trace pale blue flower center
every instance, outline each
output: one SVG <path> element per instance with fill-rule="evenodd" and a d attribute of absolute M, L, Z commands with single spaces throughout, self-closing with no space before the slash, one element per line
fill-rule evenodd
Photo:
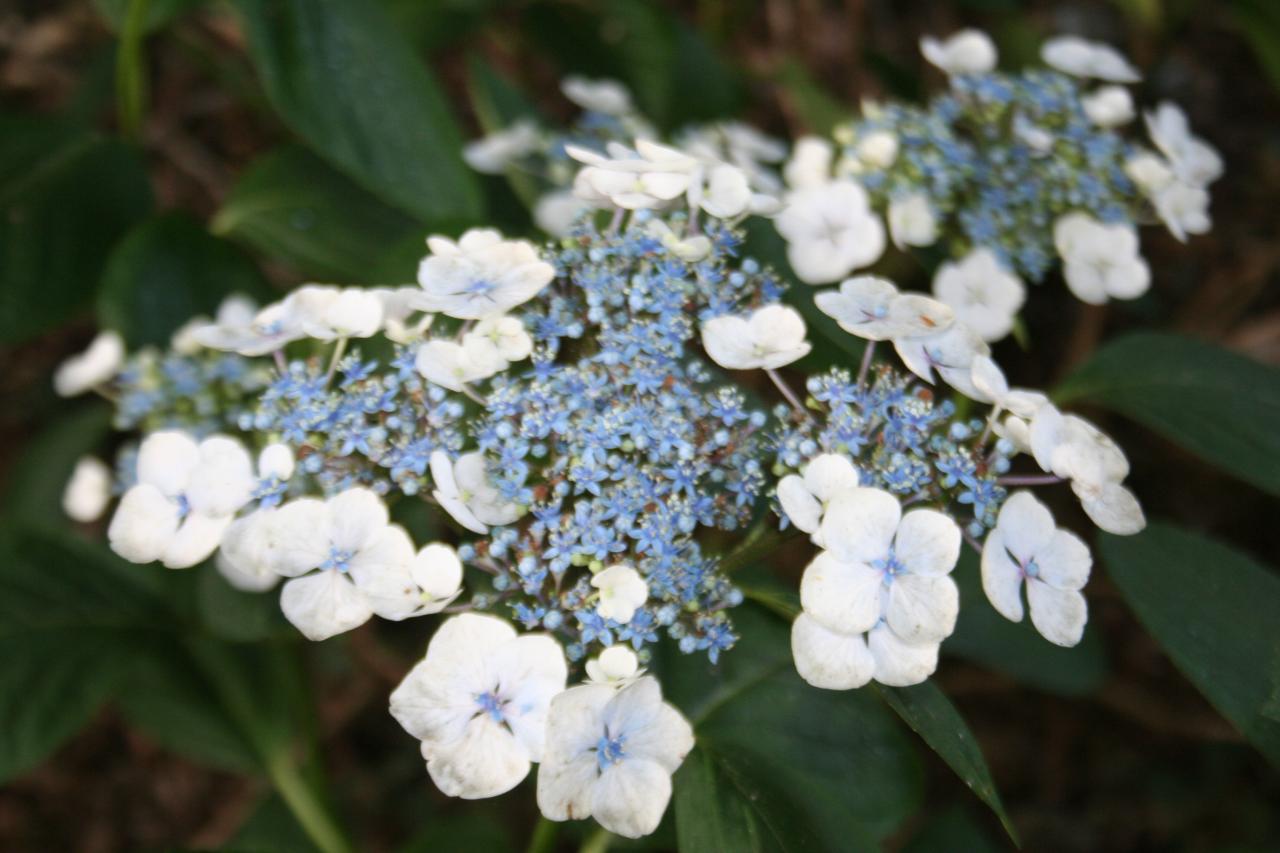
<path fill-rule="evenodd" d="M 1027 578 L 1035 578 L 1039 576 L 1040 568 L 1034 558 L 1032 558 L 1023 565 L 1023 572 Z"/>
<path fill-rule="evenodd" d="M 494 722 L 501 723 L 505 721 L 504 707 L 506 703 L 493 690 L 476 696 L 476 702 L 482 712 L 487 714 L 492 718 Z"/>
<path fill-rule="evenodd" d="M 891 584 L 896 577 L 907 572 L 906 568 L 898 559 L 892 548 L 885 557 L 871 562 L 871 566 L 875 569 L 881 571 L 883 576 L 883 583 L 887 585 Z"/>
<path fill-rule="evenodd" d="M 476 295 L 486 295 L 496 289 L 497 285 L 493 282 L 483 279 L 470 281 L 465 292 Z"/>
<path fill-rule="evenodd" d="M 320 567 L 322 569 L 335 569 L 341 572 L 346 572 L 349 568 L 349 563 L 354 555 L 349 551 L 340 550 L 336 547 L 331 546 L 328 557 Z"/>
<path fill-rule="evenodd" d="M 607 731 L 599 740 L 596 747 L 598 767 L 601 771 L 622 761 L 627 756 L 624 750 L 625 740 L 625 734 L 610 739 Z"/>
<path fill-rule="evenodd" d="M 179 494 L 175 500 L 178 506 L 179 521 L 184 519 L 191 513 L 191 508 L 189 500 L 185 494 Z"/>

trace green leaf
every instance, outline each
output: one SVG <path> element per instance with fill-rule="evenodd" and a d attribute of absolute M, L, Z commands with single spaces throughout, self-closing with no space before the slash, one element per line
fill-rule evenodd
<path fill-rule="evenodd" d="M 967 853 L 998 853 L 1006 847 L 995 843 L 975 818 L 962 808 L 951 806 L 935 816 L 929 817 L 927 821 L 902 849 L 904 853 L 953 853 L 958 850 Z"/>
<path fill-rule="evenodd" d="M 675 776 L 675 809 L 677 833 L 681 850 L 878 849 L 879 840 L 895 829 L 919 805 L 921 780 L 918 758 L 896 721 L 870 691 L 825 692 L 808 686 L 794 673 L 786 624 L 757 608 L 743 607 L 734 612 L 741 641 L 714 669 L 699 655 L 666 660 L 661 675 L 668 697 L 688 714 L 694 725 L 698 745 Z"/>
<path fill-rule="evenodd" d="M 851 118 L 851 110 L 839 99 L 829 93 L 798 61 L 791 59 L 784 63 L 776 74 L 776 80 L 787 97 L 788 103 L 805 126 L 807 132 L 823 136 L 828 136 L 836 125 Z"/>
<path fill-rule="evenodd" d="M 477 181 L 460 159 L 461 137 L 438 84 L 378 3 L 341 0 L 234 0 L 245 19 L 251 55 L 268 97 L 286 122 L 320 155 L 383 199 L 434 225 L 475 221 L 482 212 Z"/>
<path fill-rule="evenodd" d="M 1274 764 L 1280 766 L 1280 722 L 1270 705 L 1280 680 L 1280 579 L 1275 572 L 1221 543 L 1163 524 L 1155 524 L 1133 537 L 1101 536 L 1100 551 L 1111 577 L 1135 613 L 1186 677 Z"/>
<path fill-rule="evenodd" d="M 115 83 L 116 95 L 116 116 L 121 133 L 128 138 L 136 139 L 143 123 L 149 92 L 144 43 L 149 4 L 148 0 L 128 0 L 117 46 Z"/>
<path fill-rule="evenodd" d="M 265 255 L 286 262 L 305 277 L 344 283 L 395 283 L 413 280 L 417 257 L 405 258 L 401 247 L 411 240 L 419 257 L 425 250 L 421 246 L 424 229 L 408 216 L 382 202 L 300 145 L 287 145 L 258 158 L 244 172 L 211 222 L 212 232 L 239 240 Z"/>
<path fill-rule="evenodd" d="M 734 72 L 700 32 L 677 19 L 674 23 L 675 49 L 675 60 L 672 72 L 672 91 L 669 123 L 674 127 L 700 121 L 731 118 L 739 113 L 743 98 L 742 88 Z M 697 85 L 687 85 L 687 81 L 697 81 Z"/>
<path fill-rule="evenodd" d="M 117 247 L 107 262 L 98 296 L 98 315 L 101 326 L 119 331 L 133 347 L 166 344 L 177 328 L 196 315 L 212 315 L 225 297 L 236 292 L 262 299 L 270 290 L 251 260 L 233 245 L 206 232 L 197 222 L 183 214 L 164 214 L 141 223 Z"/>
<path fill-rule="evenodd" d="M 10 521 L 60 526 L 69 521 L 62 510 L 62 495 L 78 460 L 84 454 L 93 452 L 110 432 L 110 408 L 104 401 L 95 401 L 64 414 L 60 414 L 33 439 L 23 446 L 7 476 L 4 491 L 4 509 Z"/>
<path fill-rule="evenodd" d="M 202 4 L 205 0 L 148 0 L 143 18 L 143 31 L 148 34 L 166 25 L 180 15 Z M 123 29 L 131 0 L 94 0 L 94 5 L 113 30 L 118 31 Z"/>
<path fill-rule="evenodd" d="M 1067 649 L 1054 645 L 1041 637 L 1027 619 L 1018 624 L 1007 620 L 991 607 L 982 589 L 977 555 L 970 548 L 963 548 L 958 566 L 952 575 L 960 589 L 961 603 L 955 633 L 942 644 L 943 655 L 954 655 L 1010 676 L 1021 683 L 1064 696 L 1086 695 L 1099 688 L 1109 672 L 1106 653 L 1097 629 L 1091 623 L 1078 647 Z"/>
<path fill-rule="evenodd" d="M 1093 402 L 1129 417 L 1239 477 L 1272 494 L 1280 495 L 1280 394 L 1280 371 L 1210 344 L 1169 334 L 1141 333 L 1125 336 L 1102 348 L 1056 390 L 1054 397 L 1061 402 Z"/>
<path fill-rule="evenodd" d="M 981 749 L 964 719 L 943 692 L 930 680 L 918 685 L 902 688 L 878 686 L 878 692 L 889 705 L 948 765 L 965 783 L 996 815 L 1014 843 L 1018 844 L 1016 831 L 1004 807 Z"/>
<path fill-rule="evenodd" d="M 137 150 L 123 143 L 45 119 L 0 117 L 0 343 L 24 340 L 70 317 L 90 301 L 104 260 L 119 237 L 151 208 L 151 196 L 144 165 Z"/>
<path fill-rule="evenodd" d="M 241 642 L 261 640 L 274 636 L 290 636 L 293 630 L 283 618 L 280 610 L 278 588 L 262 592 L 252 592 L 235 589 L 213 565 L 206 565 L 197 572 L 196 585 L 197 609 L 202 623 L 213 634 L 224 639 Z"/>

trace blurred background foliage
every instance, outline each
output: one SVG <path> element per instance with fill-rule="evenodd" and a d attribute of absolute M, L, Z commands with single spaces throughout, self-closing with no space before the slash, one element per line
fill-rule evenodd
<path fill-rule="evenodd" d="M 1280 581 L 1273 566 L 1280 551 L 1280 243 L 1274 211 L 1280 184 L 1280 6 L 1269 0 L 694 1 L 587 0 L 12 0 L 0 5 L 0 462 L 0 844 L 7 850 L 506 850 L 533 849 L 830 850 L 1040 850 L 1280 850 Z M 1102 536 L 1089 596 L 1093 619 L 1081 647 L 1064 652 L 982 606 L 965 607 L 936 679 L 918 688 L 834 694 L 805 689 L 791 669 L 785 629 L 804 546 L 746 570 L 741 644 L 719 667 L 665 653 L 657 662 L 669 695 L 694 721 L 700 743 L 677 777 L 673 809 L 652 839 L 628 844 L 580 826 L 538 826 L 530 782 L 496 802 L 448 802 L 427 781 L 415 745 L 386 714 L 386 696 L 425 644 L 424 625 L 369 624 L 340 641 L 306 646 L 282 620 L 273 597 L 235 592 L 214 571 L 170 572 L 122 564 L 103 548 L 99 531 L 72 529 L 59 510 L 60 491 L 81 452 L 110 450 L 108 407 L 99 402 L 57 400 L 48 380 L 55 365 L 108 325 L 136 346 L 163 343 L 180 322 L 238 290 L 263 298 L 306 279 L 367 284 L 410 282 L 425 234 L 491 222 L 512 233 L 531 233 L 528 186 L 467 171 L 458 153 L 462 142 L 526 114 L 554 122 L 570 113 L 556 86 L 566 72 L 622 78 L 661 129 L 733 115 L 782 137 L 826 130 L 865 97 L 920 97 L 940 84 L 917 57 L 917 37 L 965 25 L 991 30 L 1007 67 L 1034 60 L 1043 37 L 1068 30 L 1121 45 L 1146 72 L 1139 100 L 1175 99 L 1227 160 L 1227 176 L 1213 188 L 1214 233 L 1183 246 L 1153 229 L 1142 236 L 1157 282 L 1144 299 L 1099 310 L 1075 303 L 1055 281 L 1029 301 L 1027 351 L 1006 353 L 1012 377 L 1096 414 L 1129 451 L 1152 528 L 1130 540 Z M 850 362 L 849 340 L 815 323 L 814 365 Z M 897 257 L 883 267 L 905 287 L 927 288 L 929 260 Z M 749 250 L 768 261 L 779 257 L 777 237 L 757 223 Z M 957 571 L 965 601 L 980 599 L 975 559 Z M 421 506 L 396 509 L 421 538 L 432 532 Z"/>

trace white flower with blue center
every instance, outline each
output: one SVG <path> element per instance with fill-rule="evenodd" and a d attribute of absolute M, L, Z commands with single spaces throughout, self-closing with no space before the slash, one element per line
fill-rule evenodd
<path fill-rule="evenodd" d="M 161 562 L 168 568 L 187 568 L 205 560 L 214 552 L 235 514 L 250 498 L 254 482 L 251 457 L 239 441 L 223 436 L 213 436 L 199 443 L 180 431 L 163 431 L 150 434 L 140 446 L 137 461 L 137 482 L 124 495 L 107 531 L 112 550 L 134 563 Z"/>
<path fill-rule="evenodd" d="M 709 357 L 722 367 L 739 370 L 758 369 L 775 369 L 791 363 L 808 354 L 812 346 L 805 340 L 806 330 L 803 319 L 795 309 L 775 303 L 758 309 L 747 316 L 724 315 L 707 320 L 702 326 L 702 343 Z"/>
<path fill-rule="evenodd" d="M 117 332 L 107 330 L 98 334 L 85 351 L 69 358 L 60 365 L 54 376 L 54 387 L 57 394 L 64 397 L 76 396 L 103 384 L 115 377 L 124 364 L 125 348 L 123 339 Z"/>
<path fill-rule="evenodd" d="M 981 74 L 993 70 L 997 61 L 997 53 L 994 43 L 985 32 L 971 28 L 962 30 L 944 39 L 927 36 L 920 39 L 920 50 L 926 60 L 949 75 Z"/>
<path fill-rule="evenodd" d="M 982 400 L 984 396 L 973 383 L 972 368 L 975 357 L 990 354 L 990 348 L 984 340 L 964 323 L 957 320 L 942 330 L 930 334 L 893 339 L 895 350 L 910 371 L 931 384 L 935 381 L 935 374 L 952 387 L 971 399 Z"/>
<path fill-rule="evenodd" d="M 508 367 L 509 363 L 502 355 L 495 343 L 485 335 L 472 332 L 465 335 L 461 343 L 448 340 L 429 340 L 418 348 L 415 358 L 415 366 L 420 375 L 433 384 L 454 391 L 463 391 L 468 384 L 490 378 Z"/>
<path fill-rule="evenodd" d="M 863 275 L 844 280 L 838 290 L 819 293 L 815 297 L 815 304 L 821 311 L 836 320 L 842 329 L 853 335 L 873 341 L 928 335 L 949 327 L 953 321 L 953 311 L 939 301 L 920 294 L 901 293 L 891 281 L 877 276 Z"/>
<path fill-rule="evenodd" d="M 653 677 L 644 677 L 619 690 L 611 686 L 587 684 L 568 689 L 553 699 L 547 718 L 546 747 L 538 775 L 537 802 L 544 817 L 557 821 L 593 818 L 606 830 L 631 839 L 651 834 L 658 826 L 670 800 L 672 789 L 671 778 L 695 743 L 691 726 L 678 710 L 663 700 L 658 682 Z"/>
<path fill-rule="evenodd" d="M 433 497 L 459 524 L 475 533 L 487 534 L 490 525 L 499 526 L 510 524 L 521 516 L 522 511 L 518 504 L 503 499 L 498 489 L 489 481 L 484 454 L 477 452 L 463 454 L 455 463 L 442 449 L 432 452 L 429 463 L 435 486 Z"/>
<path fill-rule="evenodd" d="M 533 342 L 522 321 L 517 317 L 506 315 L 493 315 L 480 320 L 472 331 L 464 337 L 464 348 L 468 337 L 472 336 L 489 341 L 493 346 L 499 356 L 507 362 L 517 362 L 529 357 L 533 348 Z"/>
<path fill-rule="evenodd" d="M 422 289 L 414 304 L 420 310 L 444 314 L 461 319 L 477 319 L 506 312 L 536 296 L 554 277 L 554 267 L 541 259 L 534 244 L 521 240 L 504 240 L 498 231 L 491 229 L 470 229 L 456 242 L 441 236 L 432 236 L 427 240 L 431 253 L 421 261 L 418 272 L 418 282 Z"/>
<path fill-rule="evenodd" d="M 792 191 L 785 200 L 785 207 L 774 220 L 778 232 L 788 242 L 788 259 L 797 277 L 809 284 L 827 284 L 843 278 L 854 270 L 874 263 L 883 253 L 885 246 L 885 229 L 879 217 L 872 212 L 866 190 L 852 180 L 843 179 Z"/>
<path fill-rule="evenodd" d="M 810 685 L 830 689 L 852 689 L 873 680 L 897 687 L 921 682 L 935 670 L 939 643 L 953 632 L 959 606 L 958 589 L 949 575 L 958 560 L 961 534 L 952 518 L 934 510 L 918 509 L 903 514 L 898 500 L 886 491 L 858 487 L 836 496 L 822 518 L 821 533 L 825 548 L 807 567 L 801 581 L 802 613 L 793 625 L 792 650 L 798 672 Z"/>
<path fill-rule="evenodd" d="M 783 511 L 794 526 L 805 533 L 814 534 L 818 532 L 823 512 L 828 504 L 838 495 L 859 485 L 859 474 L 848 457 L 838 454 L 821 454 L 809 461 L 801 473 L 784 476 L 778 483 L 777 495 Z"/>
<path fill-rule="evenodd" d="M 638 609 L 648 600 L 649 590 L 644 578 L 631 566 L 624 564 L 616 564 L 594 574 L 589 583 L 598 590 L 599 598 L 596 608 L 598 614 L 603 618 L 626 624 L 630 622 Z"/>
<path fill-rule="evenodd" d="M 701 173 L 701 166 L 696 158 L 674 148 L 638 138 L 634 151 L 616 143 L 608 145 L 608 156 L 573 145 L 566 146 L 565 151 L 571 158 L 585 164 L 575 180 L 575 190 L 583 200 L 595 204 L 607 204 L 627 210 L 647 209 L 663 207 L 690 192 Z"/>
<path fill-rule="evenodd" d="M 88 523 L 98 520 L 104 512 L 110 500 L 113 476 L 110 468 L 100 460 L 92 456 L 82 456 L 77 462 L 62 495 L 62 507 L 67 516 L 77 522 Z"/>
<path fill-rule="evenodd" d="M 1077 77 L 1098 79 L 1116 83 L 1135 83 L 1141 80 L 1141 76 L 1122 54 L 1107 44 L 1072 36 L 1060 36 L 1047 40 L 1041 47 L 1041 57 L 1046 64 L 1057 70 Z"/>
<path fill-rule="evenodd" d="M 1010 621 L 1020 622 L 1023 617 L 1022 589 L 1024 585 L 1032 623 L 1042 636 L 1060 646 L 1074 646 L 1081 640 L 1087 619 L 1087 604 L 1081 592 L 1089 577 L 1092 561 L 1088 548 L 1075 534 L 1057 527 L 1049 510 L 1029 492 L 1021 491 L 1009 497 L 1001 509 L 996 527 L 988 533 L 982 552 L 981 571 L 984 591 L 995 609 Z"/>
<path fill-rule="evenodd" d="M 526 777 L 533 762 L 542 761 L 548 729 L 548 709 L 554 697 L 565 689 L 567 668 L 561 647 L 549 635 L 518 634 L 507 621 L 488 615 L 462 614 L 445 621 L 431 639 L 425 658 L 414 667 L 390 696 L 390 712 L 406 731 L 421 741 L 421 751 L 432 779 L 444 794 L 469 799 L 491 797 L 510 791 Z"/>
<path fill-rule="evenodd" d="M 1004 267 L 989 248 L 976 248 L 960 260 L 942 263 L 935 274 L 932 285 L 934 295 L 953 310 L 956 318 L 988 342 L 998 341 L 1010 333 L 1016 316 L 1025 301 L 1025 287 L 1019 277 Z"/>

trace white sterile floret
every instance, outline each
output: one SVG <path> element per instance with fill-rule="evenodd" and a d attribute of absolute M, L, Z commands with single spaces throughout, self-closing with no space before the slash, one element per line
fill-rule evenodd
<path fill-rule="evenodd" d="M 309 284 L 296 289 L 283 300 L 265 307 L 255 315 L 247 325 L 241 325 L 238 319 L 233 322 L 218 322 L 193 331 L 192 336 L 202 345 L 212 349 L 233 351 L 248 356 L 262 355 L 281 349 L 290 342 L 306 338 L 328 341 L 343 337 L 367 337 L 377 333 L 382 325 L 382 302 L 374 291 L 361 288 L 340 288 L 328 285 Z"/>
<path fill-rule="evenodd" d="M 927 36 L 920 38 L 920 50 L 926 60 L 949 75 L 979 74 L 989 72 L 995 68 L 997 57 L 995 45 L 987 34 L 977 29 L 964 29 L 944 39 Z"/>
<path fill-rule="evenodd" d="M 1150 196 L 1176 181 L 1171 166 L 1163 157 L 1148 151 L 1140 151 L 1125 161 L 1124 168 L 1125 173 L 1143 193 Z"/>
<path fill-rule="evenodd" d="M 609 157 L 575 145 L 567 145 L 564 150 L 572 158 L 585 164 L 575 180 L 574 190 L 583 200 L 596 204 L 606 201 L 611 205 L 625 209 L 644 209 L 661 207 L 686 194 L 692 186 L 700 168 L 698 160 L 679 150 L 641 138 L 635 142 L 635 151 L 613 143 L 608 147 Z"/>
<path fill-rule="evenodd" d="M 613 645 L 604 649 L 596 658 L 588 660 L 584 666 L 590 682 L 616 687 L 626 686 L 631 683 L 645 671 L 639 667 L 638 657 L 632 649 L 625 645 Z"/>
<path fill-rule="evenodd" d="M 54 376 L 54 388 L 58 395 L 65 397 L 75 396 L 90 390 L 114 378 L 124 364 L 125 346 L 122 337 L 114 331 L 103 331 L 97 335 L 84 352 L 66 359 L 59 367 Z"/>
<path fill-rule="evenodd" d="M 596 609 L 600 617 L 624 624 L 630 622 L 636 611 L 648 600 L 648 587 L 643 577 L 631 566 L 624 564 L 616 564 L 594 574 L 589 583 L 598 590 L 599 598 Z"/>
<path fill-rule="evenodd" d="M 1003 267 L 992 251 L 986 248 L 977 248 L 960 260 L 943 263 L 934 277 L 932 287 L 935 296 L 954 310 L 957 319 L 967 325 L 985 341 L 999 341 L 1012 331 L 1014 319 L 1025 301 L 1025 287 L 1020 278 Z"/>
<path fill-rule="evenodd" d="M 801 474 L 784 476 L 778 483 L 777 495 L 783 511 L 794 526 L 805 533 L 813 534 L 818 531 L 822 515 L 829 502 L 844 491 L 859 487 L 859 474 L 847 456 L 836 454 L 822 454 L 815 457 L 806 465 Z"/>
<path fill-rule="evenodd" d="M 866 190 L 851 180 L 843 179 L 791 192 L 786 199 L 786 206 L 774 220 L 776 228 L 788 243 L 788 258 L 796 276 L 808 284 L 825 284 L 839 280 L 858 268 L 870 265 L 880 257 L 885 247 L 885 229 L 880 219 L 871 210 Z"/>
<path fill-rule="evenodd" d="M 1134 103 L 1130 92 L 1122 86 L 1112 85 L 1101 87 L 1092 93 L 1082 96 L 1080 100 L 1081 106 L 1088 119 L 1096 125 L 1106 128 L 1121 126 L 1131 121 L 1135 115 Z"/>
<path fill-rule="evenodd" d="M 467 144 L 463 150 L 463 160 L 476 171 L 487 174 L 502 174 L 513 161 L 539 150 L 541 142 L 537 125 L 529 119 L 521 119 L 508 127 Z"/>
<path fill-rule="evenodd" d="M 971 367 L 971 377 L 974 388 L 979 392 L 978 401 L 993 405 L 992 417 L 996 416 L 1001 411 L 1008 411 L 1017 417 L 1029 420 L 1048 400 L 1047 396 L 1041 392 L 1028 389 L 1010 388 L 1002 370 L 989 355 L 975 355 Z"/>
<path fill-rule="evenodd" d="M 113 477 L 110 467 L 95 457 L 86 455 L 78 459 L 62 496 L 62 507 L 67 516 L 76 521 L 86 523 L 98 520 L 102 515 L 110 501 Z"/>
<path fill-rule="evenodd" d="M 475 533 L 488 534 L 488 525 L 500 526 L 511 523 L 521 516 L 519 505 L 503 500 L 497 488 L 488 481 L 483 453 L 477 452 L 465 454 L 454 463 L 444 450 L 436 450 L 430 456 L 430 468 L 435 486 L 433 497 L 459 524 Z"/>
<path fill-rule="evenodd" d="M 580 76 L 572 75 L 563 79 L 560 87 L 563 94 L 573 103 L 586 110 L 613 116 L 623 116 L 634 110 L 630 93 L 626 86 L 620 82 L 612 79 L 592 79 Z"/>
<path fill-rule="evenodd" d="M 533 342 L 520 318 L 508 315 L 489 316 L 478 322 L 470 334 L 487 340 L 492 343 L 501 357 L 510 363 L 526 359 L 532 351 Z"/>
<path fill-rule="evenodd" d="M 856 143 L 854 150 L 860 164 L 865 167 L 880 170 L 889 168 L 896 160 L 899 148 L 899 144 L 896 134 L 886 130 L 878 130 L 867 134 Z"/>
<path fill-rule="evenodd" d="M 292 477 L 295 467 L 295 458 L 292 450 L 288 445 L 277 442 L 266 446 L 259 454 L 257 462 L 257 470 L 259 478 L 264 479 L 288 480 Z"/>
<path fill-rule="evenodd" d="M 953 321 L 953 312 L 947 305 L 921 294 L 900 293 L 893 283 L 877 276 L 863 275 L 844 280 L 837 291 L 826 291 L 815 295 L 815 303 L 819 310 L 835 319 L 844 331 L 868 340 L 876 341 L 930 334 L 950 326 Z"/>
<path fill-rule="evenodd" d="M 832 144 L 825 139 L 813 136 L 804 136 L 797 140 L 793 148 L 792 153 L 783 170 L 785 182 L 792 190 L 802 190 L 824 185 L 832 181 L 832 166 L 834 151 Z"/>
<path fill-rule="evenodd" d="M 502 355 L 497 346 L 489 337 L 468 333 L 461 343 L 445 340 L 430 340 L 418 347 L 415 359 L 415 367 L 420 374 L 431 383 L 453 391 L 462 391 L 467 384 L 487 379 L 506 369 L 509 363 Z"/>
<path fill-rule="evenodd" d="M 199 443 L 180 431 L 163 431 L 150 434 L 141 444 L 137 459 L 137 482 L 124 495 L 107 531 L 112 549 L 127 560 L 140 564 L 159 560 L 168 568 L 187 568 L 201 562 L 212 554 L 237 511 L 250 499 L 254 481 L 251 456 L 238 441 L 224 436 L 213 436 Z"/>
<path fill-rule="evenodd" d="M 1063 274 L 1069 288 L 1076 297 L 1089 304 L 1104 304 L 1109 298 L 1132 299 L 1144 294 L 1150 285 L 1150 270 L 1140 255 L 1136 231 L 1126 223 L 1105 224 L 1084 213 L 1072 212 L 1059 217 L 1054 224 L 1054 243 L 1063 260 Z"/>
<path fill-rule="evenodd" d="M 890 201 L 887 213 L 887 219 L 892 240 L 896 247 L 914 246 L 919 247 L 932 245 L 938 239 L 937 222 L 927 195 L 921 193 L 913 193 L 908 195 L 895 197 Z"/>
<path fill-rule="evenodd" d="M 272 525 L 275 509 L 267 508 L 257 510 L 235 520 L 224 532 L 215 559 L 217 570 L 236 589 L 249 592 L 262 592 L 272 588 L 280 582 L 281 576 L 275 570 L 273 560 L 277 542 Z"/>
<path fill-rule="evenodd" d="M 589 684 L 573 687 L 553 699 L 547 717 L 546 746 L 538 776 L 537 801 L 543 816 L 558 821 L 592 817 L 606 830 L 631 839 L 651 834 L 658 826 L 670 800 L 672 788 L 671 778 L 695 743 L 691 725 L 672 705 L 663 701 L 659 684 L 653 677 L 643 677 L 620 690 L 608 686 Z"/>
<path fill-rule="evenodd" d="M 382 330 L 388 339 L 396 343 L 407 344 L 419 340 L 429 328 L 434 319 L 434 315 L 424 313 L 415 321 L 410 324 L 410 319 L 421 310 L 415 306 L 421 289 L 415 285 L 403 287 L 380 287 L 370 289 L 381 301 L 383 311 Z"/>
<path fill-rule="evenodd" d="M 533 210 L 534 221 L 538 228 L 550 235 L 556 237 L 566 236 L 580 216 L 592 209 L 592 205 L 579 198 L 572 189 L 563 189 L 548 192 L 539 197 Z"/>
<path fill-rule="evenodd" d="M 376 334 L 382 330 L 384 316 L 382 298 L 372 289 L 352 287 L 340 289 L 325 312 L 324 323 L 327 328 L 322 333 L 309 335 L 322 340 L 349 337 L 365 338 Z"/>
<path fill-rule="evenodd" d="M 1073 36 L 1061 36 L 1046 41 L 1041 48 L 1041 57 L 1046 64 L 1064 73 L 1083 78 L 1094 78 L 1116 83 L 1134 83 L 1141 80 L 1141 76 L 1123 55 L 1109 45 Z"/>
<path fill-rule="evenodd" d="M 713 247 L 710 238 L 704 234 L 689 235 L 684 237 L 678 236 L 665 220 L 654 217 L 645 224 L 646 233 L 660 241 L 664 248 L 683 261 L 692 263 L 703 259 L 709 255 Z"/>
<path fill-rule="evenodd" d="M 550 636 L 538 634 L 519 635 L 508 622 L 490 615 L 462 614 L 446 620 L 430 640 L 425 657 L 413 668 L 390 696 L 390 713 L 407 732 L 419 740 L 429 775 L 444 794 L 469 799 L 493 797 L 511 790 L 527 776 L 532 763 L 543 760 L 548 709 L 553 697 L 565 690 L 567 668 L 561 647 Z"/>
<path fill-rule="evenodd" d="M 913 373 L 931 384 L 935 381 L 935 372 L 949 385 L 972 399 L 982 400 L 983 395 L 972 383 L 972 365 L 975 357 L 990 354 L 990 347 L 971 329 L 963 322 L 956 321 L 941 331 L 919 336 L 895 338 L 893 342 L 896 351 L 906 367 Z"/>
<path fill-rule="evenodd" d="M 803 320 L 797 311 L 787 306 L 775 304 L 759 308 L 747 317 L 728 315 L 712 318 L 704 323 L 702 329 L 702 343 L 709 357 L 722 367 L 733 369 L 775 369 L 800 359 L 810 351 L 811 345 L 805 340 L 806 330 Z"/>
<path fill-rule="evenodd" d="M 949 576 L 959 556 L 961 533 L 953 519 L 935 510 L 919 509 L 903 514 L 898 500 L 888 492 L 865 487 L 844 491 L 832 501 L 823 517 L 821 533 L 826 548 L 807 567 L 801 581 L 802 613 L 793 625 L 792 648 L 798 673 L 812 685 L 829 689 L 850 689 L 874 680 L 888 685 L 903 686 L 921 682 L 935 670 L 939 643 L 953 632 L 959 608 L 959 590 Z"/>
<path fill-rule="evenodd" d="M 732 219 L 747 213 L 770 215 L 781 208 L 781 202 L 773 196 L 753 191 L 747 173 L 737 166 L 726 164 L 716 164 L 705 170 L 700 177 L 691 187 L 694 199 L 703 211 L 714 217 L 724 219 Z"/>
<path fill-rule="evenodd" d="M 1188 185 L 1177 180 L 1151 194 L 1151 200 L 1157 214 L 1172 234 L 1180 241 L 1186 242 L 1188 235 L 1196 235 L 1208 233 L 1212 225 L 1208 210 L 1210 199 L 1209 193 L 1204 188 Z"/>
<path fill-rule="evenodd" d="M 1060 646 L 1074 646 L 1081 640 L 1087 619 L 1087 604 L 1081 592 L 1089 577 L 1092 561 L 1088 548 L 1075 534 L 1057 527 L 1049 510 L 1029 492 L 1021 491 L 1010 496 L 1001 509 L 996 526 L 987 536 L 982 552 L 981 571 L 984 591 L 995 609 L 1006 618 L 1016 622 L 1023 619 L 1022 590 L 1024 579 L 1032 623 L 1042 636 Z"/>
<path fill-rule="evenodd" d="M 175 331 L 171 338 L 171 348 L 176 352 L 183 355 L 192 355 L 205 345 L 200 340 L 203 329 L 212 326 L 237 328 L 249 326 L 258 310 L 257 304 L 250 298 L 241 294 L 231 294 L 221 301 L 213 321 L 203 315 L 192 318 Z"/>
<path fill-rule="evenodd" d="M 1065 415 L 1050 403 L 1038 409 L 1031 421 L 1028 439 L 1034 457 L 1042 469 L 1070 481 L 1084 511 L 1099 528 L 1116 535 L 1129 535 L 1145 528 L 1145 518 L 1138 500 L 1122 483 L 1129 470 L 1127 458 L 1115 442 L 1086 420 L 1074 415 Z"/>
<path fill-rule="evenodd" d="M 1144 117 L 1151 140 L 1167 159 L 1177 179 L 1188 186 L 1199 188 L 1206 186 L 1222 175 L 1223 161 L 1216 150 L 1202 139 L 1191 133 L 1188 120 L 1181 108 L 1171 102 L 1161 102 L 1154 112 L 1147 112 Z"/>
<path fill-rule="evenodd" d="M 550 283 L 555 273 L 553 266 L 541 259 L 535 246 L 525 240 L 505 240 L 498 231 L 491 229 L 470 229 L 456 242 L 441 236 L 430 237 L 427 242 L 431 253 L 421 261 L 418 271 L 418 282 L 422 289 L 415 303 L 420 310 L 445 314 L 459 319 L 477 319 L 496 314 L 502 314 L 534 297 Z"/>

